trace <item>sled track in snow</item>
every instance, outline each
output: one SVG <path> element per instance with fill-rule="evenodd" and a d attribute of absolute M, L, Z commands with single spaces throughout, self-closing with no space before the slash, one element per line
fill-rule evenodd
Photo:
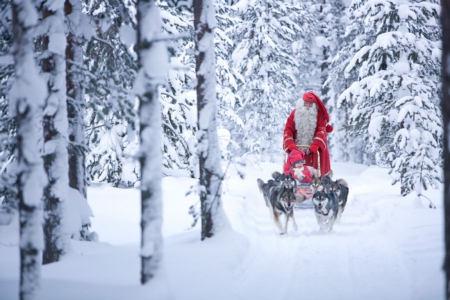
<path fill-rule="evenodd" d="M 363 299 L 367 300 L 411 299 L 411 280 L 399 249 L 383 234 L 386 225 L 381 222 L 376 210 L 369 210 L 367 205 L 351 194 L 340 224 L 336 223 L 333 232 L 329 233 L 320 232 L 312 209 L 306 210 L 296 210 L 294 214 L 299 228 L 296 233 L 290 221 L 287 235 L 280 236 L 261 195 L 255 186 L 255 191 L 243 203 L 242 211 L 246 212 L 241 225 L 241 233 L 249 239 L 249 254 L 236 270 L 235 284 L 233 288 L 237 299 L 290 299 L 294 297 L 301 300 L 340 299 Z M 257 290 L 249 290 L 248 287 L 261 287 Z"/>

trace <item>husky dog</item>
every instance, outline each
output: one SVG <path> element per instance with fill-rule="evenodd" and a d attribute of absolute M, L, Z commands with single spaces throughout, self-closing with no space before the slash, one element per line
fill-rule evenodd
<path fill-rule="evenodd" d="M 336 220 L 339 208 L 339 205 L 337 197 L 333 192 L 328 193 L 324 191 L 317 191 L 313 196 L 313 200 L 315 213 L 317 221 L 320 227 L 320 231 L 331 231 Z"/>
<path fill-rule="evenodd" d="M 331 184 L 330 188 L 333 193 L 337 196 L 339 204 L 338 216 L 337 217 L 337 222 L 339 222 L 346 205 L 349 192 L 349 190 L 348 183 L 343 179 L 339 179 L 337 180 Z"/>
<path fill-rule="evenodd" d="M 281 175 L 275 180 L 270 180 L 265 184 L 262 179 L 257 179 L 259 189 L 263 193 L 266 204 L 270 208 L 270 213 L 279 231 L 280 235 L 287 234 L 288 223 L 289 219 L 292 219 L 294 228 L 296 231 L 298 228 L 294 216 L 293 211 L 295 200 L 295 195 L 294 191 L 295 185 L 295 179 L 290 175 Z M 284 228 L 281 226 L 279 218 L 281 214 L 285 216 L 285 223 Z"/>
<path fill-rule="evenodd" d="M 314 176 L 312 177 L 311 186 L 314 192 L 320 191 L 324 190 L 325 192 L 329 192 L 330 188 L 330 184 L 334 181 L 332 181 L 333 172 L 330 170 L 331 171 L 327 174 L 323 176 Z"/>

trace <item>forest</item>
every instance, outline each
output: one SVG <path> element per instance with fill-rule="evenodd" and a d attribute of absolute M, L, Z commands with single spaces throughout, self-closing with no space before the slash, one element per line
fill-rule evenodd
<path fill-rule="evenodd" d="M 190 206 L 188 214 L 200 225 L 200 240 L 210 239 L 222 229 L 227 218 L 223 208 L 223 183 L 231 166 L 238 169 L 262 163 L 279 163 L 284 153 L 282 136 L 287 117 L 305 92 L 314 91 L 324 103 L 334 130 L 327 138 L 332 162 L 378 167 L 385 170 L 400 197 L 413 197 L 437 204 L 425 196 L 429 190 L 447 188 L 448 173 L 446 127 L 448 91 L 442 89 L 446 82 L 445 40 L 440 3 L 436 1 L 314 0 L 307 1 L 287 0 L 160 0 L 5 0 L 0 3 L 0 198 L 0 222 L 8 225 L 15 214 L 20 219 L 20 299 L 36 299 L 40 275 L 40 266 L 60 261 L 70 249 L 71 240 L 98 242 L 98 235 L 91 228 L 92 214 L 88 190 L 99 185 L 138 190 L 141 203 L 140 280 L 143 285 L 155 276 L 162 260 L 163 180 L 183 176 L 196 181 L 185 194 L 196 194 L 200 204 Z M 68 226 L 68 218 L 75 215 L 78 221 Z"/>

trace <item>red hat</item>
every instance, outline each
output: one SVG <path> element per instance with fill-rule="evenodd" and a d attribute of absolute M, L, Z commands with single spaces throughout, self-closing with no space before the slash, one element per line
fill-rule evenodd
<path fill-rule="evenodd" d="M 329 121 L 329 116 L 326 108 L 323 103 L 317 95 L 312 91 L 307 91 L 309 92 L 304 93 L 302 98 L 303 98 L 304 101 L 316 103 L 317 107 L 318 107 L 319 113 L 321 113 L 325 116 L 327 124 Z"/>
<path fill-rule="evenodd" d="M 300 163 L 305 163 L 304 154 L 304 152 L 298 149 L 295 149 L 291 151 L 291 152 L 288 156 L 288 162 L 291 166 L 290 168 L 292 169 L 295 165 L 297 163 L 302 162 Z"/>

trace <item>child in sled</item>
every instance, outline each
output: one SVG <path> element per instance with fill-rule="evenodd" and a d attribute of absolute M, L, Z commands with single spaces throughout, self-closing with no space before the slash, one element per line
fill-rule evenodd
<path fill-rule="evenodd" d="M 293 149 L 288 155 L 286 162 L 284 166 L 284 174 L 291 174 L 298 182 L 305 183 L 310 183 L 312 179 L 312 175 L 310 169 L 305 165 L 304 152 L 298 149 Z"/>

